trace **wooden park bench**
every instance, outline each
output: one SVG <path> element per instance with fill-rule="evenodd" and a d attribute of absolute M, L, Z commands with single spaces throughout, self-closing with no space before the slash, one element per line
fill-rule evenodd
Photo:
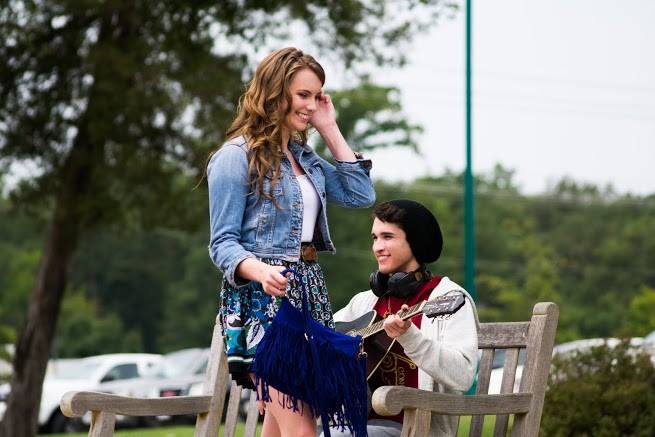
<path fill-rule="evenodd" d="M 379 414 L 394 415 L 405 410 L 402 437 L 428 436 L 432 414 L 472 416 L 469 437 L 480 437 L 485 416 L 495 416 L 494 437 L 505 436 L 510 428 L 512 437 L 538 435 L 558 316 L 558 307 L 553 303 L 537 303 L 530 322 L 481 323 L 478 342 L 481 353 L 476 394 L 468 396 L 431 392 L 396 386 L 379 387 L 373 394 L 373 407 Z M 61 400 L 61 410 L 67 417 L 79 417 L 91 412 L 90 437 L 103 437 L 113 435 L 117 414 L 132 416 L 197 415 L 195 437 L 216 437 L 221 426 L 224 436 L 234 436 L 240 418 L 239 410 L 242 394 L 242 388 L 231 383 L 227 408 L 225 406 L 227 391 L 230 384 L 220 327 L 217 320 L 214 330 L 210 357 L 204 389 L 204 395 L 163 398 L 133 398 L 95 392 L 68 392 Z M 487 394 L 495 350 L 505 350 L 505 357 L 500 394 Z M 255 395 L 251 393 L 244 426 L 244 437 L 254 437 L 257 429 L 258 414 Z M 526 357 L 518 392 L 513 393 L 519 354 L 525 348 Z"/>

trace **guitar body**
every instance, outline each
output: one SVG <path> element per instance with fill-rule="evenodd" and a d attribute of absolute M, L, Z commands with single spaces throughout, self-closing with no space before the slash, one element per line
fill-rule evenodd
<path fill-rule="evenodd" d="M 389 337 L 383 327 L 383 319 L 372 310 L 352 321 L 348 322 L 335 322 L 335 331 L 352 336 L 362 336 L 364 350 L 367 354 L 367 380 L 373 374 L 392 347 L 396 340 Z M 406 320 L 420 313 L 429 318 L 447 316 L 457 312 L 465 303 L 465 296 L 459 290 L 452 290 L 446 294 L 427 301 L 422 302 L 404 311 L 398 313 L 402 320 Z"/>
<path fill-rule="evenodd" d="M 335 329 L 336 331 L 344 334 L 353 335 L 353 331 L 358 331 L 369 326 L 374 322 L 377 317 L 377 313 L 373 310 L 372 310 L 357 318 L 351 321 L 345 322 L 335 322 Z"/>
<path fill-rule="evenodd" d="M 383 359 L 390 350 L 395 342 L 395 339 L 391 339 L 383 330 L 367 337 L 363 337 L 363 345 L 364 349 L 367 354 L 367 359 L 366 363 L 367 367 L 367 379 L 369 379 L 381 363 Z M 359 335 L 358 331 L 362 330 L 374 324 L 383 320 L 376 312 L 372 310 L 360 317 L 350 322 L 336 322 L 336 331 L 349 335 Z"/>

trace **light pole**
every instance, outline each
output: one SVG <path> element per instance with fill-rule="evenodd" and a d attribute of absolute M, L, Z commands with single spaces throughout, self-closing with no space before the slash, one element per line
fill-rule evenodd
<path fill-rule="evenodd" d="M 472 84 L 471 75 L 472 55 L 471 18 L 472 0 L 466 0 L 466 21 L 465 25 L 466 39 L 466 111 L 466 158 L 464 208 L 465 224 L 465 287 L 474 299 L 477 299 L 477 295 L 475 283 L 476 246 L 475 237 L 475 213 L 474 182 L 472 168 Z"/>

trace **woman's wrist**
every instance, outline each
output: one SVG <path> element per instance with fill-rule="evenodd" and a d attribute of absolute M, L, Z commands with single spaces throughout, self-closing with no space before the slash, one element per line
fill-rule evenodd
<path fill-rule="evenodd" d="M 335 123 L 317 129 L 334 158 L 340 161 L 351 162 L 356 160 L 355 154 L 347 143 L 335 121 Z"/>
<path fill-rule="evenodd" d="M 261 282 L 264 276 L 265 272 L 266 264 L 254 258 L 246 258 L 237 266 L 236 273 L 241 277 L 252 281 Z"/>
<path fill-rule="evenodd" d="M 322 137 L 324 135 L 329 135 L 330 131 L 339 130 L 339 129 L 335 119 L 334 121 L 326 123 L 322 125 L 318 126 L 314 125 L 314 126 Z"/>
<path fill-rule="evenodd" d="M 258 266 L 257 264 L 256 273 L 256 281 L 262 283 L 264 282 L 266 277 L 267 271 L 270 267 L 269 265 L 261 261 L 257 260 Z"/>

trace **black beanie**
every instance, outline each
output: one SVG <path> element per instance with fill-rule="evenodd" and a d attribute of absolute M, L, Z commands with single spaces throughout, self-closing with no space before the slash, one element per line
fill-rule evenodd
<path fill-rule="evenodd" d="M 426 207 L 419 203 L 411 200 L 403 199 L 399 199 L 386 202 L 402 210 L 400 227 L 404 230 L 408 242 L 414 256 L 419 263 L 424 264 L 435 262 L 439 257 L 442 251 L 443 245 L 443 239 L 439 224 L 436 218 Z"/>

